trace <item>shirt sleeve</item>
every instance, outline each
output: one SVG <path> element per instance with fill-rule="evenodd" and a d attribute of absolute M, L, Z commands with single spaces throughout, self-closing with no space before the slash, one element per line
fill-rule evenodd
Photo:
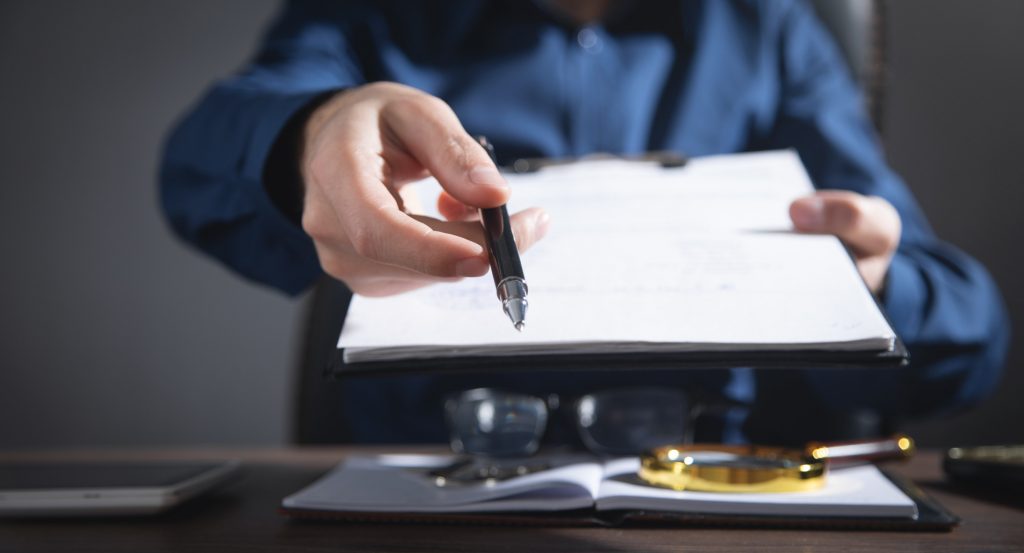
<path fill-rule="evenodd" d="M 162 208 L 170 225 L 181 237 L 248 278 L 295 295 L 309 286 L 322 272 L 310 238 L 270 199 L 264 181 L 266 160 L 282 130 L 297 113 L 328 92 L 362 84 L 365 80 L 345 31 L 350 15 L 341 6 L 309 1 L 291 1 L 270 28 L 255 59 L 235 76 L 215 84 L 174 128 L 167 141 L 159 176 Z"/>
<path fill-rule="evenodd" d="M 791 2 L 778 11 L 780 91 L 778 112 L 764 139 L 767 147 L 796 147 L 817 188 L 840 188 L 883 197 L 896 207 L 904 224 L 901 241 L 889 271 L 881 302 L 897 333 L 907 345 L 911 355 L 910 367 L 899 371 L 808 372 L 807 377 L 825 403 L 838 409 L 870 408 L 891 416 L 933 413 L 964 407 L 985 397 L 997 386 L 1009 341 L 1008 318 L 996 285 L 980 263 L 935 236 L 910 191 L 886 164 L 877 137 L 867 117 L 861 97 L 833 40 L 809 7 L 800 2 Z"/>

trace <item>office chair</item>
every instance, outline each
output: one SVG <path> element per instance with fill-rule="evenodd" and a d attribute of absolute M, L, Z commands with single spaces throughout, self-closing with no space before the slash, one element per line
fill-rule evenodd
<path fill-rule="evenodd" d="M 351 295 L 343 284 L 325 275 L 316 285 L 306 307 L 307 312 L 299 350 L 295 383 L 294 416 L 292 436 L 295 443 L 306 444 L 344 443 L 350 441 L 342 403 L 342 389 L 344 382 L 324 378 L 324 371 L 334 351 Z M 882 0 L 811 0 L 812 4 L 825 25 L 835 37 L 854 76 L 864 91 L 866 106 L 877 128 L 881 129 L 882 86 L 884 70 L 884 8 Z M 871 413 L 853 413 L 843 421 L 827 421 L 846 438 L 876 435 L 886 424 Z M 759 380 L 758 397 L 778 397 L 776 404 L 786 402 L 794 388 L 800 386 L 799 379 L 785 370 Z M 772 434 L 777 425 L 765 419 L 767 428 L 752 438 L 780 443 L 788 441 L 785 436 Z M 820 439 L 833 439 L 831 435 Z"/>
<path fill-rule="evenodd" d="M 885 62 L 885 31 L 884 27 L 885 5 L 884 0 L 810 0 L 819 17 L 835 38 L 855 79 L 860 85 L 864 95 L 866 107 L 876 129 L 881 132 L 882 126 Z"/>

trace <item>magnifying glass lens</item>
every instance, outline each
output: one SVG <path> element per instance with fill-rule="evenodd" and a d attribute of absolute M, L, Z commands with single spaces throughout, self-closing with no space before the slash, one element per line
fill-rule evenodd
<path fill-rule="evenodd" d="M 717 467 L 737 469 L 748 469 L 752 468 L 763 469 L 779 468 L 784 469 L 799 466 L 799 462 L 790 458 L 747 455 L 727 452 L 707 451 L 693 451 L 685 454 L 691 460 L 690 465 L 705 467 Z"/>
<path fill-rule="evenodd" d="M 696 444 L 692 446 L 668 447 L 658 448 L 641 456 L 640 478 L 651 484 L 677 490 L 746 493 L 772 493 L 802 491 L 820 488 L 823 483 L 826 467 L 824 461 L 809 459 L 800 452 L 769 448 Z"/>

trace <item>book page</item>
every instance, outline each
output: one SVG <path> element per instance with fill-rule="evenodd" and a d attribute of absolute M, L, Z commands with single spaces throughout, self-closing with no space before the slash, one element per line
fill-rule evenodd
<path fill-rule="evenodd" d="M 860 517 L 914 517 L 917 513 L 915 502 L 900 490 L 873 465 L 856 466 L 833 470 L 827 474 L 824 487 L 816 490 L 788 493 L 720 493 L 673 490 L 645 485 L 636 475 L 641 463 L 636 457 L 608 462 L 605 467 L 605 476 L 598 493 L 597 508 L 601 510 L 633 509 L 714 514 Z"/>
<path fill-rule="evenodd" d="M 917 513 L 915 504 L 872 465 L 831 470 L 822 489 L 797 493 L 739 494 L 678 491 L 649 486 L 638 480 L 639 459 L 625 458 L 605 462 L 571 459 L 550 469 L 504 480 L 439 487 L 429 471 L 448 466 L 455 458 L 449 455 L 409 455 L 352 456 L 308 487 L 284 499 L 283 506 L 290 509 L 347 512 L 422 513 L 551 512 L 592 508 L 599 510 L 637 510 L 746 515 L 912 517 Z"/>
<path fill-rule="evenodd" d="M 595 161 L 546 169 L 536 174 L 507 176 L 513 192 L 510 210 L 540 205 L 549 211 L 552 221 L 548 236 L 523 256 L 530 303 L 525 332 L 515 333 L 501 309 L 490 275 L 386 298 L 354 298 L 339 341 L 347 362 L 467 355 L 517 355 L 529 353 L 699 351 L 824 349 L 843 350 L 888 350 L 895 337 L 839 241 L 831 236 L 795 235 L 787 213 L 790 201 L 813 191 L 796 153 L 785 151 L 694 159 L 684 168 L 664 169 L 654 164 L 617 161 Z M 421 191 L 424 205 L 435 205 L 437 182 L 423 182 Z"/>
<path fill-rule="evenodd" d="M 604 471 L 598 462 L 576 462 L 542 471 L 501 481 L 439 486 L 429 472 L 448 465 L 454 460 L 454 456 L 414 455 L 353 456 L 306 488 L 286 498 L 283 502 L 285 508 L 334 511 L 365 512 L 451 512 L 557 511 L 592 507 Z"/>

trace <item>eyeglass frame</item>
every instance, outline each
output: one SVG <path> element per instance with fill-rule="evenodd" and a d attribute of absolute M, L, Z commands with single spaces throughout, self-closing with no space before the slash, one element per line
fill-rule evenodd
<path fill-rule="evenodd" d="M 681 388 L 642 386 L 601 390 L 584 393 L 574 397 L 571 412 L 573 426 L 585 449 L 599 455 L 639 454 L 640 450 L 627 453 L 621 450 L 611 453 L 612 448 L 596 443 L 590 431 L 586 430 L 581 412 L 582 405 L 587 398 L 619 392 L 655 392 L 659 394 L 670 392 L 676 395 L 684 413 L 680 422 L 681 434 L 678 439 L 668 440 L 674 443 L 692 443 L 697 420 L 703 415 L 719 411 L 718 407 L 732 408 L 742 406 L 739 402 L 727 401 L 714 405 L 701 396 Z M 510 456 L 479 451 L 467 451 L 464 436 L 458 436 L 455 415 L 459 402 L 465 403 L 490 397 L 516 397 L 528 399 L 543 407 L 543 417 L 531 443 L 519 456 L 533 456 L 539 450 L 551 426 L 551 421 L 556 413 L 566 413 L 565 403 L 559 394 L 552 393 L 544 397 L 534 394 L 489 387 L 479 387 L 449 394 L 444 401 L 445 420 L 449 431 L 449 444 L 454 453 L 482 457 L 505 457 Z"/>

